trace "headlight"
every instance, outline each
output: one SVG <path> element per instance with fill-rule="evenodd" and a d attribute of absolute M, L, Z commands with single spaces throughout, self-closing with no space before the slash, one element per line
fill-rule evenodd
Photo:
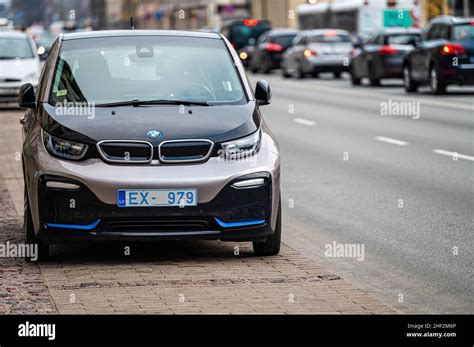
<path fill-rule="evenodd" d="M 45 48 L 43 46 L 39 46 L 41 47 L 38 47 L 37 51 L 38 55 L 41 55 L 45 53 Z"/>
<path fill-rule="evenodd" d="M 78 160 L 82 159 L 87 151 L 88 147 L 86 144 L 79 143 L 66 140 L 55 137 L 42 130 L 43 141 L 44 145 L 48 152 L 59 157 L 66 158 L 64 159 Z"/>
<path fill-rule="evenodd" d="M 243 158 L 248 157 L 256 153 L 260 147 L 261 141 L 261 130 L 259 129 L 254 133 L 244 138 L 239 139 L 227 142 L 222 144 L 222 148 L 223 154 L 227 159 L 239 159 Z"/>

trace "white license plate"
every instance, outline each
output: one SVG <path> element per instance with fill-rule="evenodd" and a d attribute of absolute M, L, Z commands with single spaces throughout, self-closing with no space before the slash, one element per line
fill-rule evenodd
<path fill-rule="evenodd" d="M 119 207 L 147 207 L 170 206 L 179 206 L 177 207 L 193 206 L 197 205 L 197 189 L 172 189 L 168 190 L 164 189 L 157 189 L 155 190 L 118 190 L 118 199 L 117 203 Z"/>

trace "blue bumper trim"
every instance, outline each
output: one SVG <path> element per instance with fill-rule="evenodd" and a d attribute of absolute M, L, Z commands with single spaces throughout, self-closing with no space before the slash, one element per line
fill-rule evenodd
<path fill-rule="evenodd" d="M 263 224 L 267 221 L 265 219 L 259 220 L 248 221 L 232 222 L 225 222 L 216 217 L 214 218 L 221 227 L 227 228 L 236 227 L 251 226 L 256 225 Z"/>
<path fill-rule="evenodd" d="M 46 222 L 46 227 L 59 228 L 69 229 L 82 230 L 91 230 L 93 229 L 100 223 L 101 219 L 97 219 L 96 221 L 88 225 L 65 224 L 47 223 Z"/>

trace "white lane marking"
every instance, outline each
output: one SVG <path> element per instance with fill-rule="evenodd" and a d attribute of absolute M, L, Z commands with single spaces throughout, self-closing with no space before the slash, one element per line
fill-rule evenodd
<path fill-rule="evenodd" d="M 474 161 L 474 156 L 470 156 L 455 152 L 448 151 L 440 149 L 434 149 L 433 152 L 437 154 L 442 155 L 448 156 L 452 158 L 455 158 L 456 155 L 458 159 L 462 159 L 470 161 Z"/>
<path fill-rule="evenodd" d="M 406 146 L 410 143 L 407 142 L 391 138 L 381 136 L 377 136 L 376 138 L 375 136 L 375 140 L 395 145 L 402 146 Z"/>
<path fill-rule="evenodd" d="M 296 123 L 309 126 L 315 126 L 316 124 L 316 122 L 315 121 L 299 118 L 293 118 L 293 121 Z"/>
<path fill-rule="evenodd" d="M 335 87 L 310 84 L 312 89 L 328 92 L 332 91 L 336 94 L 351 96 L 364 96 L 372 98 L 377 97 L 385 99 L 390 97 L 399 101 L 418 102 L 430 106 L 438 106 L 443 107 L 470 111 L 474 111 L 474 105 L 463 104 L 459 103 L 453 103 L 430 100 L 426 99 L 421 96 L 418 98 L 413 98 L 402 96 L 391 96 L 388 94 L 377 92 L 372 89 L 368 92 L 360 90 L 348 90 Z M 290 81 L 289 84 L 293 84 L 296 88 L 302 85 Z M 306 89 L 304 90 L 308 90 L 306 85 Z"/>

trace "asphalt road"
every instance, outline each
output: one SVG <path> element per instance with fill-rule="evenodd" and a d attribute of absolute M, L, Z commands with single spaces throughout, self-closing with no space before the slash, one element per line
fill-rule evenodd
<path fill-rule="evenodd" d="M 318 79 L 286 80 L 275 73 L 270 75 L 249 75 L 254 84 L 261 77 L 270 81 L 273 93 L 272 104 L 262 109 L 264 117 L 279 141 L 282 154 L 282 200 L 286 207 L 283 215 L 284 241 L 295 249 L 335 270 L 340 275 L 392 305 L 405 305 L 407 312 L 456 313 L 474 313 L 473 244 L 473 222 L 474 200 L 473 190 L 474 148 L 473 143 L 474 89 L 454 88 L 449 96 L 434 96 L 427 91 L 407 96 L 399 82 L 391 82 L 381 87 L 352 87 L 348 80 L 335 80 L 329 75 Z M 325 257 L 325 244 L 364 244 L 364 261 L 348 257 Z M 384 107 L 391 101 L 391 111 L 401 101 L 414 103 L 406 116 L 386 115 Z"/>
<path fill-rule="evenodd" d="M 399 84 L 394 83 L 376 88 L 351 86 L 349 80 L 334 80 L 330 77 L 301 80 L 284 80 L 277 74 L 267 75 L 249 75 L 254 83 L 261 78 L 269 79 L 273 92 L 272 104 L 261 109 L 264 117 L 279 140 L 282 156 L 283 239 L 285 243 L 388 304 L 405 312 L 422 313 L 474 313 L 473 295 L 474 284 L 473 274 L 474 148 L 473 143 L 474 89 L 459 89 L 447 96 L 433 96 L 426 92 L 407 96 Z M 363 261 L 348 257 L 325 257 L 325 245 L 334 243 L 364 245 Z M 383 115 L 382 109 L 390 99 L 392 107 L 402 101 L 414 102 L 412 112 L 409 116 Z M 3 109 L 0 116 L 19 117 L 22 111 Z M 21 210 L 21 187 L 17 187 L 16 202 Z M 457 160 L 453 160 L 452 152 L 458 152 Z"/>

